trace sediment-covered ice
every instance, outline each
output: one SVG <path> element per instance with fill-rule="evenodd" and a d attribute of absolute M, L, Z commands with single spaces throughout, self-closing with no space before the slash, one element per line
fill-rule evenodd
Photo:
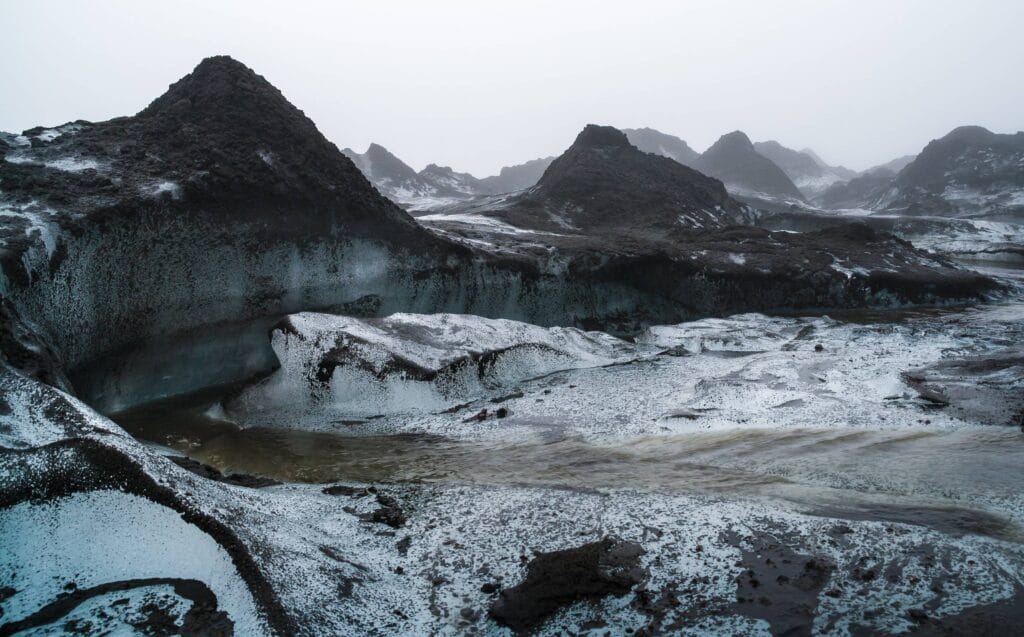
<path fill-rule="evenodd" d="M 304 313 L 289 316 L 272 334 L 272 345 L 281 363 L 281 368 L 231 402 L 231 412 L 238 418 L 251 423 L 250 416 L 268 410 L 276 417 L 289 412 L 305 413 L 308 417 L 328 421 L 344 416 L 359 417 L 435 411 L 516 386 L 521 381 L 565 369 L 601 366 L 628 360 L 642 354 L 634 345 L 600 332 L 586 332 L 573 328 L 545 328 L 515 321 L 450 314 L 423 315 L 395 314 L 383 319 L 360 319 L 326 314 Z"/>
<path fill-rule="evenodd" d="M 935 403 L 907 378 L 907 372 L 964 357 L 1006 357 L 1006 339 L 1018 332 L 1019 303 L 958 312 L 909 310 L 900 322 L 875 322 L 871 313 L 854 314 L 842 321 L 823 317 L 770 317 L 754 314 L 651 327 L 629 343 L 603 334 L 454 315 L 396 315 L 376 322 L 314 314 L 293 315 L 272 337 L 282 367 L 268 379 L 249 388 L 229 404 L 228 413 L 238 422 L 320 429 L 339 419 L 376 417 L 356 430 L 376 433 L 401 431 L 475 436 L 481 425 L 462 421 L 499 398 L 508 415 L 494 426 L 504 430 L 544 425 L 589 436 L 619 436 L 745 428 L 898 428 L 919 425 L 925 418 L 934 429 L 976 425 L 1004 424 L 957 406 L 923 412 Z M 987 412 L 1013 414 L 1017 383 L 987 384 L 985 401 L 1001 401 L 1005 409 Z"/>

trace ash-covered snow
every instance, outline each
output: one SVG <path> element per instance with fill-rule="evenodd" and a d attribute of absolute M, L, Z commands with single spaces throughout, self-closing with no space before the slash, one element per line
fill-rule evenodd
<path fill-rule="evenodd" d="M 141 190 L 144 195 L 158 198 L 167 192 L 173 199 L 180 199 L 182 190 L 180 185 L 171 181 L 160 181 L 142 187 Z"/>
<path fill-rule="evenodd" d="M 70 172 L 79 172 L 90 169 L 95 170 L 100 168 L 100 164 L 95 160 L 87 158 L 75 157 L 42 158 L 27 154 L 10 154 L 4 157 L 5 161 L 18 164 L 25 164 L 42 165 L 52 169 Z"/>
<path fill-rule="evenodd" d="M 436 213 L 423 215 L 416 217 L 417 221 L 429 224 L 441 222 L 446 222 L 464 224 L 481 228 L 488 231 L 506 234 L 535 234 L 559 236 L 554 233 L 519 228 L 499 220 L 479 214 L 454 214 Z"/>
<path fill-rule="evenodd" d="M 57 214 L 51 209 L 35 201 L 24 203 L 18 203 L 0 200 L 0 245 L 7 246 L 20 231 L 30 240 L 37 239 L 43 247 L 46 259 L 52 257 L 56 248 L 59 231 L 55 221 Z M 32 261 L 38 256 L 31 249 L 24 254 L 26 272 L 32 270 Z"/>

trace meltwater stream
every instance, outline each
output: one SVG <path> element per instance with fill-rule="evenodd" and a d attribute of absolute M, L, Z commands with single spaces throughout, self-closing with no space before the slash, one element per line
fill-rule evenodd
<path fill-rule="evenodd" d="M 584 490 L 618 488 L 789 500 L 808 512 L 834 516 L 911 522 L 950 532 L 971 532 L 1024 541 L 1018 526 L 1024 519 L 1017 500 L 1024 480 L 1024 434 L 1017 428 L 970 429 L 932 432 L 919 428 L 893 430 L 777 429 L 737 429 L 723 432 L 640 436 L 613 441 L 588 442 L 580 437 L 539 436 L 525 441 L 456 440 L 433 434 L 352 435 L 261 427 L 246 429 L 187 410 L 166 412 L 160 417 L 138 413 L 125 415 L 120 422 L 131 433 L 229 473 L 253 474 L 282 481 L 380 483 L 416 481 L 486 485 L 509 484 Z"/>

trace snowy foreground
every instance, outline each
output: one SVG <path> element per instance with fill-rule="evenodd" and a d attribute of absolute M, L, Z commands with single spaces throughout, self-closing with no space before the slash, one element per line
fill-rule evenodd
<path fill-rule="evenodd" d="M 744 634 L 851 634 L 1012 626 L 1024 614 L 1024 495 L 1020 419 L 1024 411 L 1024 303 L 800 318 L 745 315 L 650 328 L 630 342 L 600 333 L 454 315 L 396 315 L 374 321 L 308 313 L 290 316 L 270 336 L 282 368 L 241 390 L 116 417 L 145 443 L 68 396 L 7 371 L 2 379 L 8 405 L 0 419 L 0 445 L 26 451 L 0 473 L 6 490 L 55 462 L 77 467 L 79 451 L 59 445 L 70 437 L 101 441 L 135 460 L 156 485 L 177 493 L 189 515 L 127 487 L 86 489 L 39 504 L 30 498 L 0 511 L 0 621 L 33 634 L 145 630 L 164 621 L 214 634 L 252 635 L 281 630 L 303 634 L 625 633 Z M 237 547 L 208 533 L 219 523 L 235 534 L 287 616 L 275 619 L 253 596 L 253 578 Z M 183 455 L 221 470 L 221 481 L 204 478 L 165 458 Z M 572 574 L 571 583 L 547 577 L 563 590 L 548 590 L 537 580 L 546 570 Z"/>

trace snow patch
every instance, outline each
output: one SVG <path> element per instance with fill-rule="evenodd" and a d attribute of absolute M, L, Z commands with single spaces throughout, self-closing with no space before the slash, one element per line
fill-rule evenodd
<path fill-rule="evenodd" d="M 216 594 L 219 606 L 234 621 L 237 634 L 268 634 L 268 629 L 259 618 L 253 598 L 226 551 L 210 536 L 183 520 L 178 513 L 141 497 L 113 491 L 98 491 L 63 497 L 44 504 L 22 503 L 0 512 L 0 582 L 17 591 L 2 602 L 5 621 L 17 621 L 30 615 L 63 593 L 66 582 L 73 582 L 80 589 L 120 580 L 169 577 L 201 580 Z"/>

